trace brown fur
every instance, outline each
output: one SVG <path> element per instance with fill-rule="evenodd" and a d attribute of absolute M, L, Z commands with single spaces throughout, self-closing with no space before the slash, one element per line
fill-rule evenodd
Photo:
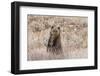
<path fill-rule="evenodd" d="M 50 33 L 50 37 L 48 42 L 47 51 L 48 52 L 50 52 L 54 54 L 60 54 L 62 51 L 61 43 L 60 32 L 60 27 L 58 27 L 54 26 L 56 27 L 52 26 Z"/>

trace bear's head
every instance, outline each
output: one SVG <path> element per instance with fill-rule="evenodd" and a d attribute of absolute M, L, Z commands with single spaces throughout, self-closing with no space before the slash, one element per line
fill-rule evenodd
<path fill-rule="evenodd" d="M 60 27 L 58 26 L 59 27 L 55 26 L 52 26 L 51 29 L 50 34 L 51 38 L 56 39 L 59 35 L 60 37 Z"/>

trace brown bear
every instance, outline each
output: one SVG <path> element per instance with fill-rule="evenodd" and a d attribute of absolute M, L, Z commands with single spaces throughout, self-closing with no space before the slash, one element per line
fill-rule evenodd
<path fill-rule="evenodd" d="M 50 33 L 50 37 L 48 41 L 47 50 L 47 52 L 50 52 L 54 54 L 58 54 L 62 53 L 61 41 L 60 32 L 60 27 L 54 26 L 52 26 L 51 29 Z"/>

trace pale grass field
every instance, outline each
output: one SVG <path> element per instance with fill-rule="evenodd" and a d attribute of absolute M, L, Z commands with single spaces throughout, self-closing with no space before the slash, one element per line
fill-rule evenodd
<path fill-rule="evenodd" d="M 88 47 L 87 42 L 88 36 L 87 32 L 88 34 L 88 18 L 86 17 L 70 17 L 54 16 L 42 16 L 28 15 L 27 17 L 28 23 L 27 28 L 28 26 L 28 34 L 27 39 L 28 37 L 27 47 L 28 45 L 27 52 L 27 60 L 48 60 L 55 59 L 53 60 L 58 59 L 74 59 L 78 58 L 76 59 L 83 58 L 88 58 Z M 53 54 L 49 52 L 47 52 L 47 46 L 50 35 L 51 27 L 52 26 L 55 25 L 54 27 L 59 26 L 60 26 L 61 31 L 60 31 L 62 50 L 64 52 L 60 54 Z"/>

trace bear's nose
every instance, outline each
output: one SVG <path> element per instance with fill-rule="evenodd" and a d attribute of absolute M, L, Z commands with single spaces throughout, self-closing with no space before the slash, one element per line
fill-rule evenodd
<path fill-rule="evenodd" d="M 54 30 L 54 32 L 57 32 L 57 30 Z"/>

